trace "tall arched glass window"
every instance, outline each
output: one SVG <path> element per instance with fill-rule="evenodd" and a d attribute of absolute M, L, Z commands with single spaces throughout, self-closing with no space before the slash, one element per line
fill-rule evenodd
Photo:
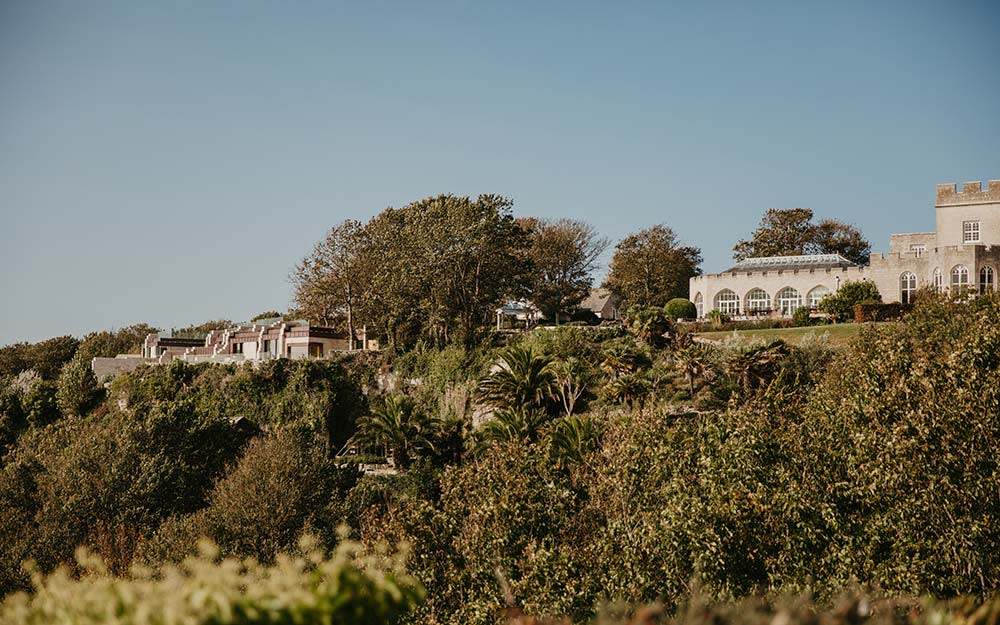
<path fill-rule="evenodd" d="M 701 293 L 697 293 L 694 300 L 694 303 L 696 307 L 696 316 L 699 318 L 703 317 L 704 313 L 703 309 L 704 305 L 703 297 Z"/>
<path fill-rule="evenodd" d="M 956 265 L 951 271 L 951 289 L 954 294 L 962 291 L 968 289 L 970 285 L 969 280 L 969 273 L 967 267 L 960 265 Z"/>
<path fill-rule="evenodd" d="M 935 268 L 932 276 L 934 289 L 938 292 L 941 292 L 943 289 L 943 275 L 940 268 Z"/>
<path fill-rule="evenodd" d="M 910 272 L 904 272 L 900 277 L 900 301 L 904 304 L 909 304 L 913 303 L 913 298 L 917 288 L 917 278 L 915 274 Z"/>
<path fill-rule="evenodd" d="M 777 294 L 777 307 L 784 316 L 791 316 L 797 308 L 802 307 L 802 297 L 798 291 L 792 287 L 785 287 Z"/>
<path fill-rule="evenodd" d="M 715 298 L 715 309 L 723 313 L 730 315 L 738 314 L 739 310 L 740 298 L 732 291 L 728 289 L 724 289 L 717 294 Z"/>
<path fill-rule="evenodd" d="M 980 269 L 979 280 L 979 292 L 982 294 L 994 290 L 994 271 L 992 267 L 988 266 L 985 266 Z"/>
<path fill-rule="evenodd" d="M 755 288 L 747 293 L 746 298 L 745 310 L 750 314 L 764 312 L 770 310 L 771 306 L 770 296 L 763 290 L 759 288 Z"/>
<path fill-rule="evenodd" d="M 820 301 L 825 297 L 831 293 L 830 289 L 824 286 L 820 285 L 809 291 L 807 298 L 808 306 L 813 309 L 818 307 Z"/>

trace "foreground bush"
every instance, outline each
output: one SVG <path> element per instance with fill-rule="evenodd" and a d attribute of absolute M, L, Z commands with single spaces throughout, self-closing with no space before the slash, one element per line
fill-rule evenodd
<path fill-rule="evenodd" d="M 281 555 L 273 566 L 261 566 L 253 560 L 218 559 L 214 545 L 203 543 L 200 556 L 187 559 L 178 567 L 166 566 L 158 570 L 134 569 L 125 577 L 110 576 L 101 561 L 81 549 L 76 556 L 83 574 L 76 576 L 65 566 L 46 576 L 33 574 L 33 592 L 10 595 L 0 607 L 0 625 L 70 623 L 77 625 L 205 624 L 350 623 L 359 625 L 395 623 L 424 597 L 421 585 L 404 570 L 401 555 L 360 557 L 354 544 L 342 543 L 331 556 L 312 549 L 311 541 L 302 540 L 303 556 Z"/>
<path fill-rule="evenodd" d="M 602 625 L 652 625 L 659 622 L 668 625 L 966 625 L 995 624 L 1000 616 L 1000 599 L 980 600 L 970 597 L 960 597 L 947 601 L 907 598 L 875 599 L 853 592 L 830 604 L 821 604 L 804 597 L 786 597 L 773 600 L 757 597 L 722 603 L 708 603 L 697 594 L 672 614 L 667 614 L 659 604 L 653 604 L 633 610 L 608 610 L 596 622 Z M 512 625 L 541 625 L 558 623 L 518 615 L 511 621 Z"/>

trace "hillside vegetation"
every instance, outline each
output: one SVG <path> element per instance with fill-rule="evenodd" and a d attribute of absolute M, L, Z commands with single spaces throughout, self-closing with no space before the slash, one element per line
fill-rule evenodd
<path fill-rule="evenodd" d="M 626 328 L 560 328 L 439 347 L 433 339 L 402 353 L 358 354 L 333 360 L 268 362 L 258 367 L 172 364 L 122 374 L 106 391 L 69 376 L 59 386 L 87 390 L 86 402 L 69 392 L 44 421 L 24 416 L 36 408 L 32 388 L 7 380 L 0 401 L 7 448 L 0 465 L 0 592 L 11 593 L 0 613 L 11 623 L 22 617 L 90 610 L 90 603 L 70 600 L 91 592 L 146 597 L 152 606 L 193 592 L 214 565 L 227 572 L 218 582 L 247 589 L 240 618 L 211 616 L 240 602 L 226 589 L 197 622 L 308 622 L 256 609 L 258 599 L 280 613 L 269 566 L 309 581 L 287 606 L 332 602 L 323 555 L 349 540 L 352 558 L 385 554 L 387 545 L 407 545 L 404 591 L 384 590 L 378 572 L 353 595 L 411 623 L 490 623 L 529 615 L 585 622 L 655 604 L 635 622 L 734 623 L 989 622 L 997 604 L 978 607 L 1000 584 L 1000 494 L 996 443 L 1000 436 L 1000 299 L 993 295 L 958 303 L 926 294 L 903 322 L 863 326 L 840 347 L 816 334 L 793 345 L 780 340 L 725 340 L 714 346 L 694 342 L 657 313 L 635 313 Z M 367 476 L 338 451 L 353 447 L 366 462 L 391 456 L 399 473 Z M 188 574 L 160 568 L 196 558 L 202 537 L 217 547 Z M 73 562 L 80 545 L 102 558 L 101 572 L 91 574 Z M 850 589 L 868 589 L 871 599 L 838 600 Z M 816 606 L 775 597 L 813 596 Z M 305 551 L 298 542 L 305 533 L 315 542 Z M 130 616 L 120 622 L 165 622 Z M 34 580 L 20 564 L 34 561 Z"/>

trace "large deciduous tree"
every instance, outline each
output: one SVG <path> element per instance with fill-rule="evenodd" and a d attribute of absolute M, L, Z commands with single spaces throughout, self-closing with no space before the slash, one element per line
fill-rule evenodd
<path fill-rule="evenodd" d="M 297 264 L 291 275 L 295 304 L 304 315 L 320 323 L 331 325 L 343 317 L 346 323 L 351 349 L 355 344 L 355 313 L 360 299 L 369 287 L 369 275 L 365 268 L 367 256 L 365 227 L 359 221 L 347 220 L 333 227 L 325 238 L 316 245 L 311 253 Z"/>
<path fill-rule="evenodd" d="M 699 275 L 702 258 L 700 248 L 681 245 L 673 229 L 661 224 L 628 236 L 617 244 L 611 263 L 610 272 L 604 286 L 621 299 L 626 307 L 645 306 L 662 306 L 668 301 L 676 297 L 686 297 L 689 291 L 688 282 L 692 276 Z"/>
<path fill-rule="evenodd" d="M 860 264 L 867 264 L 871 250 L 871 244 L 855 226 L 831 219 L 821 220 L 816 226 L 813 244 L 811 253 L 837 253 L 851 261 Z"/>
<path fill-rule="evenodd" d="M 535 276 L 531 293 L 532 302 L 547 318 L 554 319 L 558 323 L 562 314 L 567 313 L 579 304 L 586 296 L 592 284 L 592 275 L 599 257 L 609 246 L 607 238 L 601 237 L 593 227 L 581 221 L 566 219 L 552 221 L 531 219 L 522 221 L 522 225 L 529 231 L 531 240 L 530 257 L 534 264 Z"/>
<path fill-rule="evenodd" d="M 749 240 L 740 240 L 734 247 L 734 257 L 737 261 L 753 257 L 834 253 L 839 254 L 856 263 L 865 263 L 872 246 L 855 226 L 831 219 L 813 223 L 814 212 L 806 208 L 779 209 L 773 208 L 767 210 L 758 227 Z"/>
<path fill-rule="evenodd" d="M 368 317 L 394 345 L 403 346 L 421 334 L 441 344 L 454 340 L 471 341 L 477 328 L 489 321 L 495 308 L 503 299 L 527 295 L 531 274 L 527 234 L 511 215 L 512 200 L 495 195 L 481 195 L 476 198 L 442 195 L 418 201 L 399 209 L 386 209 L 368 224 L 371 289 L 365 307 Z"/>
<path fill-rule="evenodd" d="M 352 338 L 357 317 L 365 322 L 370 336 L 386 339 L 390 348 L 406 348 L 422 335 L 441 345 L 454 340 L 472 341 L 476 329 L 489 321 L 497 305 L 505 298 L 527 296 L 531 278 L 528 235 L 511 214 L 512 200 L 494 195 L 482 195 L 475 198 L 442 195 L 421 200 L 400 208 L 387 208 L 366 224 L 353 221 L 342 222 L 296 266 L 290 277 L 295 289 L 295 304 L 303 314 L 322 323 L 332 324 L 344 318 Z"/>

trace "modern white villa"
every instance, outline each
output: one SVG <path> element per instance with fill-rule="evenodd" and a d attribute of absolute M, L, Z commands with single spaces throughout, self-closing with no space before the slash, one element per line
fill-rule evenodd
<path fill-rule="evenodd" d="M 690 298 L 696 305 L 700 318 L 714 309 L 732 316 L 789 316 L 799 307 L 815 307 L 824 296 L 838 289 L 846 281 L 870 280 L 875 283 L 884 301 L 909 303 L 917 289 L 930 287 L 940 290 L 976 288 L 981 292 L 997 289 L 997 273 L 1000 268 L 1000 180 L 989 180 L 985 186 L 978 181 L 964 183 L 960 191 L 954 183 L 936 185 L 936 231 L 891 235 L 888 254 L 872 253 L 866 266 L 855 264 L 836 254 L 767 257 L 747 259 L 720 273 L 697 276 L 690 279 Z"/>
<path fill-rule="evenodd" d="M 112 358 L 94 358 L 91 365 L 96 377 L 100 380 L 134 369 L 144 364 L 166 364 L 176 359 L 191 363 L 203 362 L 232 363 L 252 362 L 282 358 L 297 359 L 310 357 L 317 358 L 328 356 L 335 352 L 356 349 L 378 349 L 377 343 L 367 339 L 364 327 L 357 331 L 354 345 L 350 344 L 346 332 L 332 328 L 313 325 L 306 321 L 291 321 L 275 318 L 242 323 L 222 330 L 216 330 L 196 336 L 179 334 L 169 331 L 148 334 L 143 343 L 141 354 L 125 354 Z"/>

